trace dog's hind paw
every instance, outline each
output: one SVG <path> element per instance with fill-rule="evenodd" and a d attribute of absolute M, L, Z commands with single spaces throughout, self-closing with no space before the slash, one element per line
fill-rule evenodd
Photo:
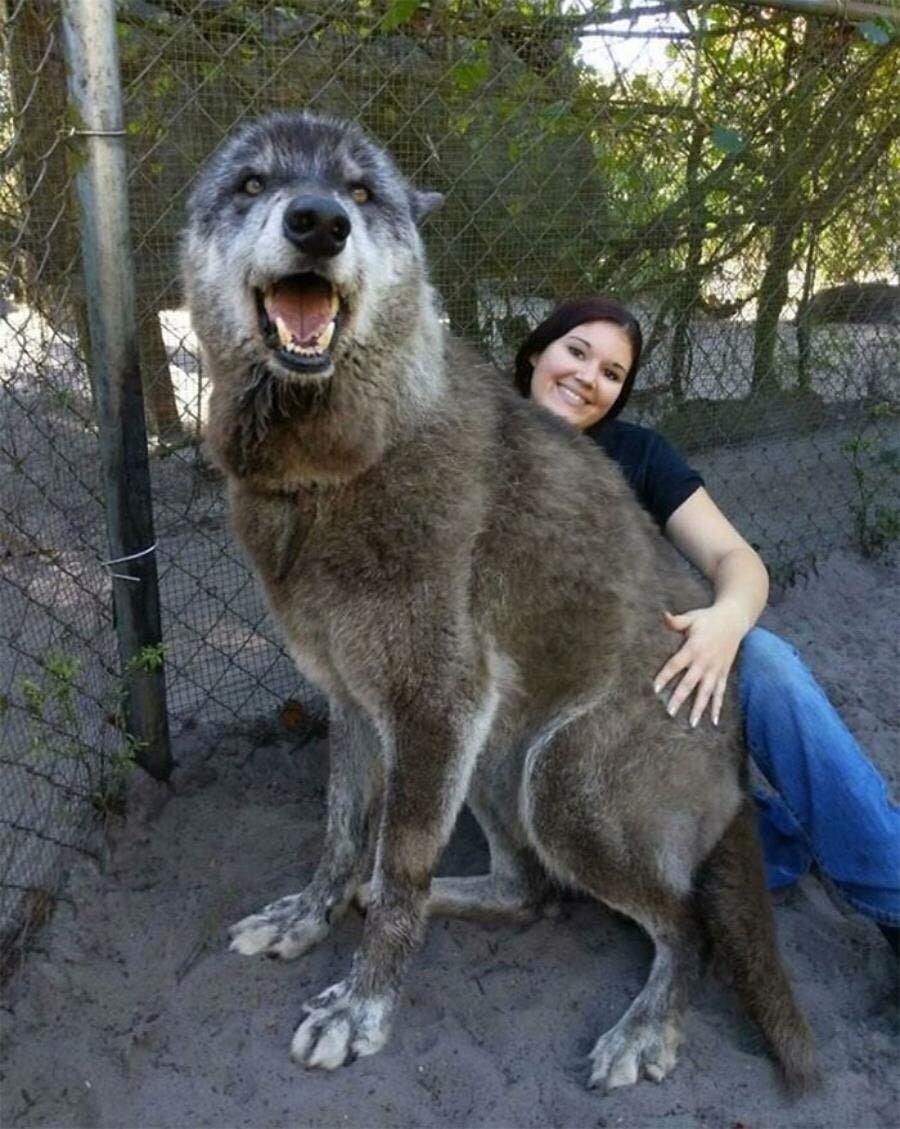
<path fill-rule="evenodd" d="M 360 1057 L 374 1054 L 384 1046 L 388 1037 L 393 1006 L 387 997 L 357 997 L 347 990 L 345 982 L 340 982 L 319 995 L 312 1003 L 324 1002 L 324 1006 L 315 1007 L 297 1029 L 292 1040 L 291 1055 L 294 1060 L 309 1069 L 333 1070 Z"/>
<path fill-rule="evenodd" d="M 267 906 L 258 913 L 247 916 L 228 929 L 231 940 L 230 949 L 243 955 L 265 954 L 288 960 L 296 958 L 306 952 L 327 935 L 329 927 L 325 921 L 311 912 L 307 900 L 300 894 L 282 898 Z"/>
<path fill-rule="evenodd" d="M 677 1050 L 682 1038 L 679 1026 L 672 1019 L 661 1023 L 649 1022 L 638 1025 L 618 1025 L 600 1037 L 589 1056 L 593 1064 L 588 1086 L 600 1088 L 606 1092 L 636 1083 L 641 1076 L 660 1083 L 673 1069 L 677 1060 Z"/>

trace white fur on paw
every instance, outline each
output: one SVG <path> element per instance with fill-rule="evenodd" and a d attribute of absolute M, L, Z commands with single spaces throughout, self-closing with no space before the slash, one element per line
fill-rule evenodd
<path fill-rule="evenodd" d="M 590 1055 L 593 1065 L 588 1085 L 609 1091 L 636 1083 L 642 1075 L 652 1081 L 661 1082 L 673 1069 L 677 1060 L 677 1050 L 682 1038 L 679 1026 L 670 1020 L 661 1024 L 627 1025 L 620 1029 L 619 1025 L 600 1037 Z"/>
<path fill-rule="evenodd" d="M 304 1011 L 310 1014 L 330 1007 L 348 995 L 349 988 L 345 979 L 326 989 L 302 1005 Z"/>
<path fill-rule="evenodd" d="M 259 915 L 254 915 L 243 919 L 232 927 L 230 931 L 231 937 L 230 950 L 248 956 L 268 951 L 269 946 L 278 935 L 278 928 Z"/>
<path fill-rule="evenodd" d="M 326 1018 L 320 1031 L 314 1036 L 304 1037 L 305 1063 L 309 1068 L 333 1070 L 342 1065 L 347 1057 L 352 1029 L 349 1016 L 345 1014 Z M 292 1054 L 297 1056 L 292 1046 Z"/>
<path fill-rule="evenodd" d="M 270 951 L 285 960 L 291 960 L 302 955 L 313 947 L 328 934 L 330 928 L 326 924 L 306 921 L 296 923 L 287 929 L 279 941 L 270 947 Z"/>
<path fill-rule="evenodd" d="M 387 1000 L 381 997 L 360 999 L 346 993 L 341 983 L 316 998 L 330 997 L 337 1001 L 330 1005 L 313 1010 L 297 1029 L 292 1040 L 291 1057 L 306 1068 L 333 1070 L 355 1058 L 374 1054 L 383 1047 L 388 1038 L 390 1013 Z"/>
<path fill-rule="evenodd" d="M 230 950 L 246 956 L 269 954 L 288 960 L 296 958 L 310 949 L 328 933 L 328 924 L 305 917 L 298 897 L 292 896 L 271 904 L 258 913 L 246 917 L 230 928 L 229 932 L 231 937 Z"/>

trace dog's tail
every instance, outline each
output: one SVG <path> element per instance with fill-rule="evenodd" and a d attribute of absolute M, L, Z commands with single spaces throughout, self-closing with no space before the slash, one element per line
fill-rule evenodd
<path fill-rule="evenodd" d="M 734 975 L 736 992 L 752 1018 L 757 1022 L 780 1068 L 786 1087 L 794 1093 L 814 1087 L 818 1081 L 813 1036 L 796 1002 L 779 957 L 770 900 L 765 884 L 763 863 L 752 803 L 747 799 L 700 870 L 698 877 L 698 898 L 700 913 L 716 954 Z"/>

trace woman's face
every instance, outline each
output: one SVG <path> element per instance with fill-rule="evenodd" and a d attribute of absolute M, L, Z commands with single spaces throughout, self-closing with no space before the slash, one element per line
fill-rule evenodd
<path fill-rule="evenodd" d="M 603 418 L 618 398 L 633 359 L 632 345 L 624 329 L 615 323 L 606 321 L 594 321 L 581 324 L 551 343 L 540 353 L 530 358 L 533 365 L 531 398 L 579 430 L 584 430 Z"/>

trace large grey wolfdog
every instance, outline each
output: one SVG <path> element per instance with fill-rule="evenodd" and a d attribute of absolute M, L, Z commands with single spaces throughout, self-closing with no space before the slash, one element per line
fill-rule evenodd
<path fill-rule="evenodd" d="M 680 567 L 614 467 L 588 442 L 513 393 L 448 342 L 427 277 L 417 224 L 437 200 L 408 186 L 385 153 L 348 122 L 302 113 L 267 117 L 239 129 L 202 169 L 191 196 L 183 253 L 187 298 L 213 382 L 208 438 L 211 452 L 226 475 L 233 519 L 298 668 L 329 695 L 332 757 L 323 855 L 309 884 L 232 926 L 232 949 L 295 958 L 321 940 L 356 895 L 368 905 L 363 937 L 347 977 L 308 1003 L 291 1052 L 305 1066 L 332 1069 L 383 1047 L 395 1017 L 404 971 L 431 914 L 533 914 L 558 887 L 588 893 L 641 923 L 656 945 L 648 982 L 625 1014 L 593 1047 L 590 1084 L 610 1088 L 666 1076 L 674 1067 L 685 1003 L 709 938 L 720 948 L 789 1085 L 801 1087 L 815 1076 L 811 1040 L 778 958 L 751 808 L 744 793 L 744 755 L 732 703 L 718 728 L 672 720 L 652 691 L 652 677 L 674 649 L 661 610 L 696 606 L 706 597 Z M 490 843 L 491 873 L 480 877 L 431 879 L 463 802 L 469 803 Z"/>

